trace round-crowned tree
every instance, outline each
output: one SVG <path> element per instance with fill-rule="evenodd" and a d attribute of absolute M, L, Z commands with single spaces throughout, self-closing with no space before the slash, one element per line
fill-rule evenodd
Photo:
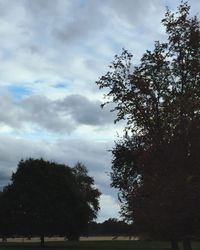
<path fill-rule="evenodd" d="M 85 192 L 81 187 L 84 185 L 82 180 L 77 180 L 77 173 L 74 169 L 67 166 L 43 160 L 44 159 L 29 159 L 20 161 L 16 172 L 12 174 L 11 183 L 4 188 L 3 193 L 4 204 L 7 208 L 4 215 L 7 219 L 10 226 L 9 232 L 13 235 L 15 234 L 28 236 L 35 235 L 39 235 L 41 239 L 41 246 L 44 246 L 44 236 L 51 235 L 65 235 L 70 239 L 77 240 L 86 227 L 89 222 L 96 217 L 99 206 L 98 200 L 100 193 L 93 185 L 93 178 L 89 177 L 85 168 L 84 176 L 90 180 L 87 184 L 87 188 L 93 195 L 86 197 Z"/>

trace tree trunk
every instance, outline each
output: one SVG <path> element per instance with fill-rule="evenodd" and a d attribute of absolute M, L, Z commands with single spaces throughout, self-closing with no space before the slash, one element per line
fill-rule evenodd
<path fill-rule="evenodd" d="M 186 250 L 192 250 L 191 243 L 190 239 L 186 238 L 184 239 L 183 240 L 183 249 Z"/>
<path fill-rule="evenodd" d="M 79 236 L 76 234 L 69 234 L 67 237 L 69 241 L 79 241 Z"/>
<path fill-rule="evenodd" d="M 174 250 L 179 250 L 179 248 L 178 241 L 176 240 L 171 240 L 171 249 Z"/>
<path fill-rule="evenodd" d="M 4 236 L 2 236 L 2 242 L 7 242 L 7 238 Z"/>
<path fill-rule="evenodd" d="M 44 248 L 45 244 L 44 243 L 44 235 L 42 235 L 41 234 L 40 239 L 41 243 L 40 241 L 41 248 Z"/>

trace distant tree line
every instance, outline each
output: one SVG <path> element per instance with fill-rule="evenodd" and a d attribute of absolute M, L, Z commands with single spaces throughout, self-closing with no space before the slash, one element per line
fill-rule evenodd
<path fill-rule="evenodd" d="M 91 222 L 89 225 L 87 233 L 88 236 L 132 236 L 137 234 L 135 233 L 137 233 L 132 224 L 128 224 L 124 221 L 113 218 L 109 218 L 111 219 L 106 220 L 103 222 L 99 223 L 95 222 Z"/>
<path fill-rule="evenodd" d="M 30 159 L 26 160 L 21 160 L 15 173 L 13 173 L 10 182 L 3 190 L 0 194 L 0 236 L 5 238 L 11 236 L 40 236 L 41 242 L 41 246 L 44 246 L 44 237 L 55 235 L 65 236 L 70 240 L 78 240 L 80 235 L 87 230 L 88 223 L 96 218 L 99 207 L 99 199 L 100 193 L 98 189 L 94 187 L 94 182 L 93 178 L 89 176 L 86 168 L 83 164 L 78 163 L 72 168 L 65 165 L 47 161 L 40 159 Z"/>

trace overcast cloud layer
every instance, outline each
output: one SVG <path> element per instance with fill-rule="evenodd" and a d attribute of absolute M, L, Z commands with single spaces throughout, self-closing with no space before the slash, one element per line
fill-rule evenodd
<path fill-rule="evenodd" d="M 18 161 L 22 158 L 43 158 L 72 166 L 78 161 L 83 162 L 88 168 L 90 174 L 94 177 L 96 185 L 102 192 L 101 201 L 101 209 L 98 220 L 102 221 L 111 217 L 118 217 L 119 205 L 117 199 L 117 190 L 111 189 L 109 175 L 111 164 L 111 155 L 108 151 L 112 146 L 117 134 L 123 130 L 123 123 L 113 125 L 115 115 L 109 112 L 109 108 L 102 110 L 100 106 L 104 94 L 99 91 L 95 83 L 101 75 L 105 74 L 115 54 L 119 54 L 123 48 L 129 49 L 134 54 L 134 64 L 138 63 L 139 59 L 146 49 L 151 49 L 155 40 L 165 40 L 165 32 L 160 22 L 164 15 L 166 4 L 174 11 L 179 2 L 178 0 L 58 0 L 0 0 L 0 97 L 1 101 L 0 110 L 0 189 L 8 183 L 11 173 L 16 170 Z M 200 1 L 191 0 L 192 14 L 198 14 L 200 7 Z"/>

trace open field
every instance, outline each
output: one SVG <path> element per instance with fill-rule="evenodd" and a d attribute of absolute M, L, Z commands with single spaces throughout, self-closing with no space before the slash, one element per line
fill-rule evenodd
<path fill-rule="evenodd" d="M 136 236 L 130 236 L 132 237 L 126 236 L 90 236 L 88 237 L 80 237 L 80 241 L 107 241 L 116 240 L 120 241 L 129 240 L 138 240 L 138 237 Z M 31 240 L 25 237 L 23 238 L 7 238 L 7 242 L 25 243 L 40 242 L 40 238 L 38 237 L 31 237 Z M 45 237 L 45 242 L 58 242 L 66 241 L 64 237 Z M 1 242 L 1 237 L 0 240 Z"/>
<path fill-rule="evenodd" d="M 50 241 L 46 242 L 46 249 L 55 250 L 59 250 L 63 249 L 70 250 L 131 250 L 169 250 L 171 245 L 167 242 L 144 241 L 137 241 L 129 240 L 131 241 L 125 240 L 126 241 L 118 240 L 109 240 L 93 241 L 89 240 L 91 241 L 70 242 L 66 241 Z M 0 243 L 0 249 L 3 250 L 32 250 L 34 249 L 41 250 L 40 245 L 39 247 L 39 242 L 9 242 L 5 243 Z M 194 250 L 200 249 L 200 242 L 193 242 L 192 245 Z"/>

